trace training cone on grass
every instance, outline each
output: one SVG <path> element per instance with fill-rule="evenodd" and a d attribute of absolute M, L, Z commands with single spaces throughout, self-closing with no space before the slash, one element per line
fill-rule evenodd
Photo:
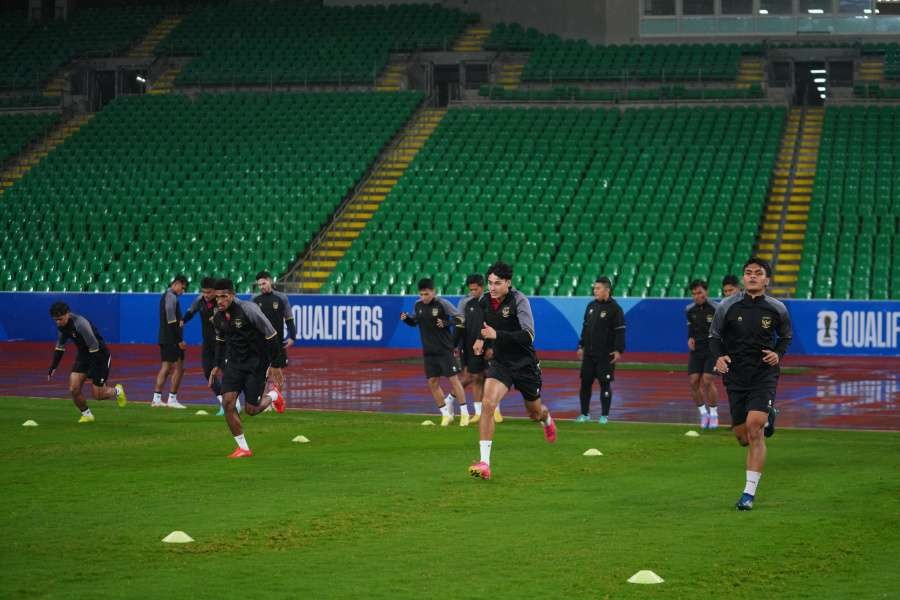
<path fill-rule="evenodd" d="M 429 420 L 426 420 L 421 423 L 422 426 L 435 426 L 435 424 L 433 421 Z"/>
<path fill-rule="evenodd" d="M 189 543 L 195 540 L 185 532 L 176 530 L 172 532 L 164 538 L 163 537 L 162 542 L 167 543 Z"/>
<path fill-rule="evenodd" d="M 699 437 L 700 435 L 697 431 L 691 430 L 692 431 L 687 431 L 684 435 L 688 437 Z"/>
<path fill-rule="evenodd" d="M 206 410 L 200 409 L 195 412 L 195 415 L 201 416 L 205 416 L 209 414 Z"/>
<path fill-rule="evenodd" d="M 595 448 L 590 448 L 583 453 L 583 456 L 603 456 L 602 452 Z"/>
<path fill-rule="evenodd" d="M 629 583 L 640 584 L 659 584 L 664 582 L 664 580 L 652 571 L 648 570 L 641 570 L 627 580 Z"/>
<path fill-rule="evenodd" d="M 308 438 L 302 435 L 298 435 L 291 440 L 295 443 L 309 443 L 310 441 Z"/>
<path fill-rule="evenodd" d="M 39 424 L 35 421 L 30 419 L 25 421 L 22 425 L 24 427 L 35 427 Z"/>

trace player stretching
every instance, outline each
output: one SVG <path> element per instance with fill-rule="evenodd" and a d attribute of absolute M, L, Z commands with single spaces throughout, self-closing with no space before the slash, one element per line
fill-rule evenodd
<path fill-rule="evenodd" d="M 242 391 L 245 396 L 245 413 L 251 417 L 263 411 L 272 403 L 278 413 L 284 412 L 284 402 L 277 388 L 264 394 L 267 376 L 271 375 L 277 387 L 283 384 L 283 375 L 280 368 L 269 366 L 281 347 L 277 333 L 256 304 L 235 298 L 234 286 L 231 280 L 223 279 L 215 284 L 215 296 L 218 310 L 212 320 L 216 331 L 216 366 L 211 373 L 209 383 L 212 387 L 215 378 L 222 374 L 221 388 L 226 420 L 238 447 L 228 458 L 240 458 L 253 456 L 243 434 L 242 423 L 234 405 Z"/>
<path fill-rule="evenodd" d="M 78 423 L 91 423 L 95 419 L 82 393 L 83 385 L 87 379 L 92 379 L 94 399 L 99 400 L 116 398 L 119 407 L 124 407 L 127 400 L 122 384 L 118 384 L 114 387 L 106 387 L 111 361 L 111 356 L 102 337 L 93 324 L 87 319 L 70 311 L 68 305 L 62 302 L 55 302 L 50 309 L 50 314 L 58 329 L 58 339 L 47 378 L 49 382 L 57 369 L 64 354 L 66 342 L 71 339 L 78 349 L 78 353 L 72 368 L 69 380 L 69 391 L 76 406 L 82 413 Z"/>
<path fill-rule="evenodd" d="M 215 366 L 216 338 L 212 321 L 216 308 L 214 287 L 216 280 L 211 277 L 204 277 L 201 282 L 201 293 L 185 313 L 181 323 L 182 327 L 192 319 L 195 314 L 199 314 L 201 321 L 202 343 L 202 365 L 205 381 L 209 382 L 212 371 Z M 214 380 L 211 388 L 219 404 L 219 410 L 216 416 L 224 416 L 224 410 L 222 403 L 221 387 L 219 380 Z"/>
<path fill-rule="evenodd" d="M 442 415 L 441 426 L 447 426 L 453 422 L 452 403 L 449 407 L 440 384 L 440 377 L 446 377 L 450 383 L 453 396 L 461 400 L 460 409 L 460 426 L 467 426 L 470 419 L 466 403 L 464 390 L 457 375 L 461 369 L 456 358 L 453 354 L 453 337 L 451 333 L 450 326 L 458 315 L 455 307 L 448 301 L 435 295 L 435 286 L 431 279 L 425 278 L 418 282 L 420 300 L 415 304 L 413 316 L 405 312 L 401 312 L 400 319 L 412 328 L 418 326 L 424 355 L 424 367 L 429 389 Z"/>
<path fill-rule="evenodd" d="M 744 491 L 736 505 L 739 510 L 751 510 L 766 458 L 765 430 L 768 422 L 774 432 L 773 407 L 780 370 L 780 363 L 792 339 L 792 329 L 790 317 L 783 303 L 764 294 L 771 275 L 771 267 L 763 260 L 752 256 L 744 265 L 744 291 L 726 299 L 717 307 L 710 329 L 710 349 L 716 360 L 716 371 L 722 373 L 729 400 L 733 431 L 739 443 L 748 447 L 746 463 L 746 483 Z"/>
<path fill-rule="evenodd" d="M 484 314 L 484 326 L 474 348 L 475 354 L 481 354 L 487 349 L 493 350 L 493 358 L 488 362 L 483 399 L 483 410 L 491 415 L 511 387 L 515 387 L 522 395 L 527 413 L 532 420 L 540 422 L 543 427 L 545 439 L 551 443 L 556 441 L 557 433 L 556 426 L 547 408 L 542 405 L 540 395 L 542 382 L 539 362 L 533 344 L 535 334 L 534 321 L 529 301 L 524 295 L 511 287 L 513 272 L 511 265 L 498 261 L 487 270 L 489 294 L 481 299 L 481 307 Z M 480 437 L 480 460 L 469 467 L 469 474 L 475 478 L 491 479 L 490 458 L 495 425 L 493 419 L 481 419 L 479 423 Z"/>
<path fill-rule="evenodd" d="M 716 429 L 719 424 L 717 404 L 718 396 L 715 379 L 715 360 L 709 352 L 709 330 L 717 304 L 708 300 L 708 286 L 705 281 L 695 280 L 689 285 L 694 301 L 685 308 L 688 330 L 688 346 L 690 351 L 688 369 L 692 396 L 701 418 L 701 429 Z"/>

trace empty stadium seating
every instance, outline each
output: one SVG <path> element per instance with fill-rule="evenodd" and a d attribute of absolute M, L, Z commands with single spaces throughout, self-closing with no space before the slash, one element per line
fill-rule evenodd
<path fill-rule="evenodd" d="M 249 291 L 253 275 L 262 267 L 278 274 L 290 265 L 422 99 L 418 92 L 393 93 L 249 94 L 124 97 L 113 102 L 92 121 L 54 151 L 3 196 L 5 210 L 0 217 L 0 287 L 9 290 L 157 291 L 177 272 L 186 272 L 193 281 L 206 274 L 233 277 L 242 291 Z"/>
<path fill-rule="evenodd" d="M 900 246 L 897 235 L 900 224 L 900 110 L 896 107 L 868 107 L 851 106 L 826 109 L 818 163 L 797 287 L 797 297 L 879 299 L 900 298 Z"/>
<path fill-rule="evenodd" d="M 39 25 L 31 25 L 26 22 L 23 13 L 15 13 L 0 20 L 0 40 L 5 37 L 7 30 L 17 38 L 16 43 L 10 45 L 7 52 L 0 52 L 0 88 L 28 88 L 40 85 L 65 63 L 78 56 L 112 56 L 121 53 L 138 39 L 163 14 L 159 6 L 139 6 L 127 8 L 78 9 L 65 21 L 61 20 Z M 9 42 L 0 41 L 0 49 Z"/>
<path fill-rule="evenodd" d="M 354 293 L 409 293 L 420 276 L 434 276 L 440 292 L 460 293 L 466 273 L 483 272 L 489 263 L 503 257 L 516 267 L 516 285 L 530 295 L 587 295 L 596 275 L 604 273 L 616 280 L 616 294 L 634 296 L 684 296 L 691 277 L 718 279 L 735 269 L 752 251 L 786 112 L 782 108 L 684 109 L 527 109 L 452 109 L 324 285 L 323 292 Z"/>
<path fill-rule="evenodd" d="M 26 114 L 0 115 L 0 165 L 9 158 L 25 149 L 32 141 L 45 133 L 59 118 L 59 114 L 46 114 L 30 115 Z"/>
<path fill-rule="evenodd" d="M 759 84 L 753 84 L 745 88 L 688 88 L 678 85 L 649 88 L 635 88 L 626 90 L 614 89 L 585 89 L 575 86 L 555 86 L 549 89 L 508 89 L 501 86 L 480 86 L 479 95 L 495 100 L 521 102 L 573 101 L 580 102 L 612 102 L 635 101 L 644 102 L 682 100 L 743 100 L 764 98 L 763 90 Z"/>
<path fill-rule="evenodd" d="M 533 29 L 525 30 L 519 25 L 498 24 L 485 44 L 486 49 L 503 50 L 532 51 L 522 73 L 522 81 L 593 81 L 631 79 L 654 80 L 736 80 L 741 57 L 744 52 L 759 52 L 762 47 L 758 44 L 717 44 L 593 45 L 585 40 L 564 40 L 557 36 L 542 34 Z"/>
<path fill-rule="evenodd" d="M 427 4 L 379 6 L 329 7 L 283 2 L 219 5 L 199 10 L 188 16 L 157 48 L 157 53 L 195 54 L 200 56 L 187 65 L 175 81 L 179 85 L 218 84 L 357 82 L 371 83 L 388 62 L 390 52 L 449 48 L 468 22 L 477 18 L 458 11 Z"/>

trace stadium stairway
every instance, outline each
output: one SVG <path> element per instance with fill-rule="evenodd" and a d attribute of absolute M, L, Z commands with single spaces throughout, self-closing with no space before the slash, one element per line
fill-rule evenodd
<path fill-rule="evenodd" d="M 394 92 L 401 91 L 403 79 L 407 66 L 405 62 L 403 63 L 390 63 L 379 76 L 375 85 L 376 91 L 381 91 Z"/>
<path fill-rule="evenodd" d="M 52 76 L 47 83 L 42 95 L 54 97 L 60 97 L 72 72 L 72 68 L 69 66 L 64 66 Z"/>
<path fill-rule="evenodd" d="M 423 107 L 418 110 L 388 148 L 382 154 L 371 173 L 346 204 L 339 210 L 332 222 L 321 231 L 306 254 L 282 281 L 287 290 L 311 293 L 318 292 L 340 260 L 378 209 L 386 197 L 447 113 L 447 109 Z"/>
<path fill-rule="evenodd" d="M 53 150 L 78 131 L 93 118 L 95 114 L 81 114 L 60 122 L 43 138 L 34 143 L 5 169 L 0 172 L 0 196 L 4 193 L 6 189 L 10 188 Z"/>
<path fill-rule="evenodd" d="M 795 292 L 818 156 L 822 125 L 823 109 L 793 107 L 789 115 L 773 175 L 769 198 L 765 210 L 763 223 L 757 240 L 757 251 L 760 257 L 769 260 L 774 270 L 772 293 L 778 296 L 793 296 Z"/>
<path fill-rule="evenodd" d="M 740 89 L 748 89 L 754 84 L 761 85 L 764 77 L 763 64 L 763 58 L 754 56 L 746 56 L 742 58 L 739 68 L 736 87 Z"/>
<path fill-rule="evenodd" d="M 490 35 L 491 31 L 490 27 L 480 24 L 474 24 L 467 27 L 453 45 L 452 51 L 457 52 L 478 52 L 484 50 L 484 43 Z"/>
<path fill-rule="evenodd" d="M 520 86 L 522 74 L 527 60 L 526 58 L 524 61 L 520 62 L 509 63 L 501 65 L 496 83 L 502 86 L 508 90 L 515 90 Z"/>
<path fill-rule="evenodd" d="M 154 56 L 154 52 L 161 41 L 166 38 L 173 29 L 183 20 L 184 16 L 170 16 L 164 18 L 151 29 L 144 38 L 140 41 L 131 49 L 127 55 L 130 58 L 149 58 Z"/>
<path fill-rule="evenodd" d="M 875 83 L 883 81 L 885 75 L 884 60 L 880 57 L 867 57 L 860 60 L 858 71 L 857 80 L 866 83 Z"/>
<path fill-rule="evenodd" d="M 147 93 L 151 95 L 159 95 L 168 94 L 172 92 L 174 88 L 174 82 L 181 70 L 183 66 L 177 65 L 169 68 L 158 78 L 153 83 L 151 88 Z"/>

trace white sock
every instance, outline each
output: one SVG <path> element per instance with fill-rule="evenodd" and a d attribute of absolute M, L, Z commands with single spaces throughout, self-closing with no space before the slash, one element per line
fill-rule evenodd
<path fill-rule="evenodd" d="M 757 487 L 761 476 L 761 472 L 746 470 L 746 483 L 744 493 L 755 496 Z"/>
<path fill-rule="evenodd" d="M 697 407 L 699 412 L 701 416 L 705 416 L 708 414 L 706 405 L 701 405 Z"/>
<path fill-rule="evenodd" d="M 482 403 L 480 402 L 474 402 L 475 414 L 477 415 L 481 415 L 482 413 Z"/>
<path fill-rule="evenodd" d="M 469 415 L 468 408 L 467 404 L 464 404 L 460 405 L 460 414 L 463 415 L 467 416 Z"/>
<path fill-rule="evenodd" d="M 443 417 L 444 416 L 450 416 L 450 414 L 449 407 L 445 404 L 445 405 L 440 407 L 440 411 Z"/>
<path fill-rule="evenodd" d="M 708 408 L 710 416 L 718 416 L 718 411 L 717 406 L 712 406 Z"/>
<path fill-rule="evenodd" d="M 162 397 L 161 393 L 154 393 L 153 398 L 153 402 L 155 403 L 159 403 L 162 401 Z"/>
<path fill-rule="evenodd" d="M 490 457 L 492 442 L 491 440 L 480 440 L 480 461 L 490 465 Z"/>
<path fill-rule="evenodd" d="M 84 416 L 92 416 L 92 413 L 90 409 L 89 408 L 81 412 L 81 414 Z"/>
<path fill-rule="evenodd" d="M 168 398 L 168 402 L 171 403 L 177 402 L 177 394 L 169 393 Z"/>
<path fill-rule="evenodd" d="M 250 450 L 244 435 L 242 434 L 237 436 L 233 436 L 239 448 L 243 450 Z"/>
<path fill-rule="evenodd" d="M 270 390 L 267 394 L 268 397 L 274 402 L 277 398 L 277 392 L 274 390 Z"/>
<path fill-rule="evenodd" d="M 453 407 L 456 400 L 455 396 L 451 393 L 446 396 L 444 400 L 445 400 L 445 404 L 448 406 L 451 413 L 452 414 Z"/>
<path fill-rule="evenodd" d="M 221 395 L 217 395 L 216 397 L 220 406 L 221 407 L 223 403 L 223 399 Z"/>
<path fill-rule="evenodd" d="M 239 399 L 237 399 L 235 403 L 235 409 L 236 413 L 240 413 L 241 411 L 241 404 Z"/>
<path fill-rule="evenodd" d="M 552 417 L 551 417 L 549 412 L 548 411 L 547 416 L 544 420 L 541 421 L 541 422 L 543 426 L 548 427 L 552 424 Z"/>

